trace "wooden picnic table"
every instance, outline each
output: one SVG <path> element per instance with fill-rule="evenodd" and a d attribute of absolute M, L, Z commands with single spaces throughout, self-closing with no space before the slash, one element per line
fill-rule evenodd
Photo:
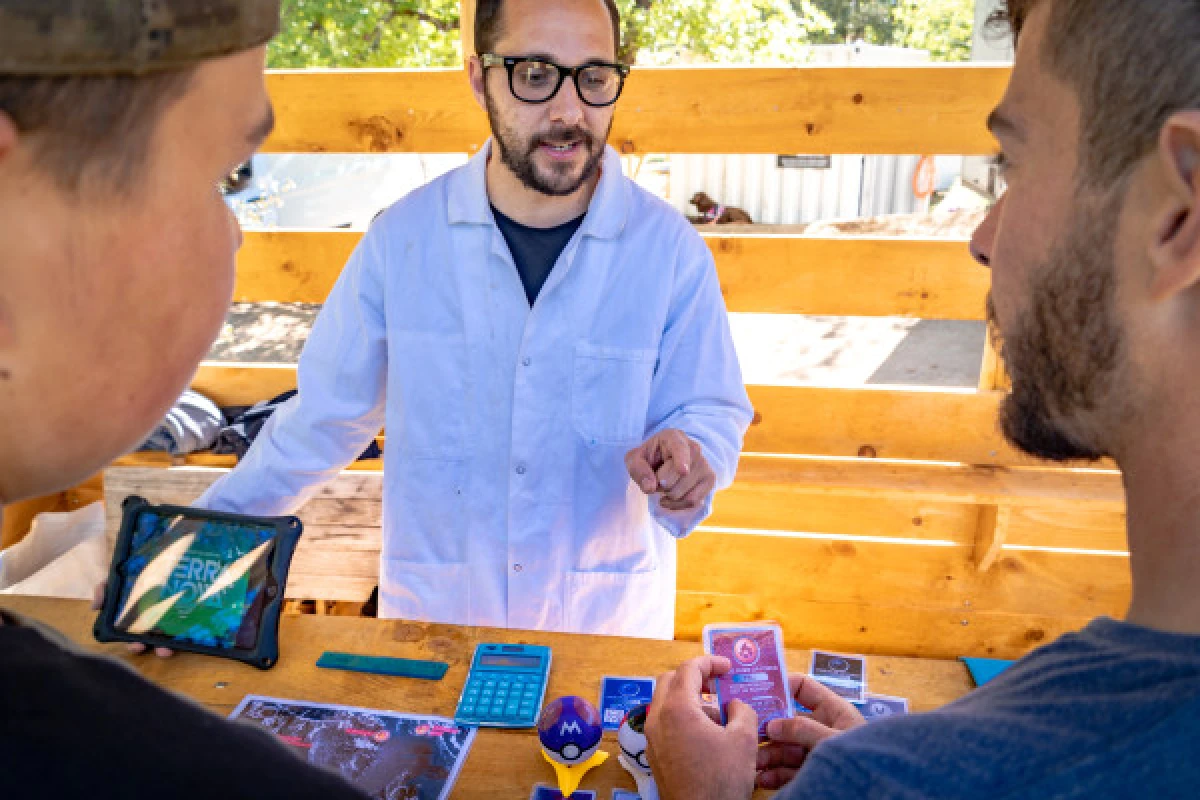
<path fill-rule="evenodd" d="M 202 703 L 216 714 L 228 715 L 247 694 L 452 717 L 476 644 L 483 642 L 542 644 L 554 649 L 547 699 L 573 693 L 597 702 L 603 675 L 656 676 L 701 653 L 698 643 L 505 630 L 335 616 L 284 616 L 280 631 L 281 658 L 277 666 L 267 672 L 222 659 L 180 653 L 171 659 L 129 655 L 121 645 L 101 645 L 92 638 L 93 613 L 83 601 L 0 595 L 0 607 L 52 626 L 86 648 L 129 661 L 147 679 Z M 452 797 L 525 800 L 536 783 L 554 784 L 553 772 L 540 756 L 536 734 L 531 731 L 483 730 L 478 734 Z M 967 693 L 973 685 L 963 664 L 957 661 L 893 657 L 868 657 L 868 683 L 871 693 L 908 697 L 913 711 L 935 709 Z M 444 661 L 451 666 L 443 680 L 436 682 L 317 669 L 314 662 L 324 650 Z M 636 788 L 614 757 L 588 775 L 581 788 L 597 790 L 599 800 L 608 800 L 614 787 Z M 786 655 L 793 671 L 807 669 L 809 651 L 792 649 Z M 609 734 L 603 747 L 615 755 L 615 737 Z"/>

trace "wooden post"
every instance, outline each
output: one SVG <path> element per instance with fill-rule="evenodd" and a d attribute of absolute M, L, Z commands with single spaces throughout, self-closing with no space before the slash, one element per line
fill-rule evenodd
<path fill-rule="evenodd" d="M 1005 369 L 1004 364 L 994 346 L 989 332 L 985 340 L 985 344 L 979 386 L 980 391 L 1001 390 L 1008 390 L 1011 386 L 1011 381 Z"/>
<path fill-rule="evenodd" d="M 1008 506 L 987 505 L 980 508 L 979 521 L 977 530 L 974 557 L 978 571 L 986 572 L 995 564 L 1001 552 L 1006 539 L 1011 520 L 1012 508 Z"/>
<path fill-rule="evenodd" d="M 464 66 L 470 57 L 475 54 L 474 47 L 474 26 L 476 6 L 476 0 L 460 0 L 460 28 Z"/>

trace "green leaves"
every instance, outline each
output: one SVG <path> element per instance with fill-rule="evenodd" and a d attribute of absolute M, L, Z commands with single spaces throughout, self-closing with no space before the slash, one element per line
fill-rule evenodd
<path fill-rule="evenodd" d="M 282 31 L 268 48 L 268 66 L 272 68 L 336 67 L 436 67 L 462 65 L 459 0 L 284 0 Z"/>
<path fill-rule="evenodd" d="M 896 43 L 905 46 L 929 50 L 934 61 L 966 61 L 971 57 L 974 22 L 974 3 L 970 0 L 902 0 L 895 10 L 899 36 Z"/>
<path fill-rule="evenodd" d="M 617 0 L 623 23 L 622 59 L 629 63 L 653 64 L 708 63 L 741 64 L 797 63 L 806 60 L 805 45 L 861 39 L 873 43 L 928 48 L 936 61 L 969 59 L 973 24 L 973 0 Z M 284 0 L 282 33 L 268 47 L 268 65 L 273 68 L 340 67 L 448 67 L 462 65 L 459 0 Z"/>

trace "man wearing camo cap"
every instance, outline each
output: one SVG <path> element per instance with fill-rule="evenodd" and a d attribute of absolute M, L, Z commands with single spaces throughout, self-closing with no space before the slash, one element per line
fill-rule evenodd
<path fill-rule="evenodd" d="M 69 487 L 142 441 L 186 385 L 219 330 L 230 300 L 240 233 L 216 186 L 253 153 L 272 128 L 272 114 L 263 79 L 265 44 L 278 28 L 279 0 L 0 0 L 0 379 L 0 505 Z M 262 731 L 230 723 L 147 683 L 121 662 L 73 652 L 53 632 L 0 610 L 0 783 L 6 796 L 55 798 L 112 796 L 345 798 L 362 796 L 337 776 L 304 765 Z"/>

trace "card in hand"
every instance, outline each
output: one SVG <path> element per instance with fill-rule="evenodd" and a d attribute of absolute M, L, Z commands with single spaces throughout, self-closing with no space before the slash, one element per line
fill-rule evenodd
<path fill-rule="evenodd" d="M 534 787 L 533 791 L 530 796 L 530 800 L 564 800 L 562 793 L 559 789 L 543 785 L 539 785 Z M 595 792 L 590 790 L 576 790 L 571 796 L 571 800 L 596 800 L 597 796 Z"/>
<path fill-rule="evenodd" d="M 866 698 L 866 676 L 865 657 L 844 655 L 820 651 L 813 651 L 809 674 L 841 697 L 855 703 L 863 703 Z"/>
<path fill-rule="evenodd" d="M 654 679 L 650 678 L 605 676 L 602 681 L 600 704 L 603 729 L 613 731 L 618 730 L 628 712 L 641 705 L 648 704 L 652 701 L 655 684 Z"/>
<path fill-rule="evenodd" d="M 782 631 L 776 626 L 707 626 L 704 630 L 705 652 L 730 659 L 732 667 L 730 672 L 715 681 L 723 723 L 727 720 L 727 705 L 733 700 L 740 700 L 754 709 L 758 717 L 760 738 L 766 738 L 766 726 L 773 719 L 794 717 L 782 642 Z"/>
<path fill-rule="evenodd" d="M 881 718 L 909 713 L 909 706 L 907 698 L 903 698 L 871 694 L 867 694 L 864 703 L 854 703 L 860 712 L 868 721 Z"/>

